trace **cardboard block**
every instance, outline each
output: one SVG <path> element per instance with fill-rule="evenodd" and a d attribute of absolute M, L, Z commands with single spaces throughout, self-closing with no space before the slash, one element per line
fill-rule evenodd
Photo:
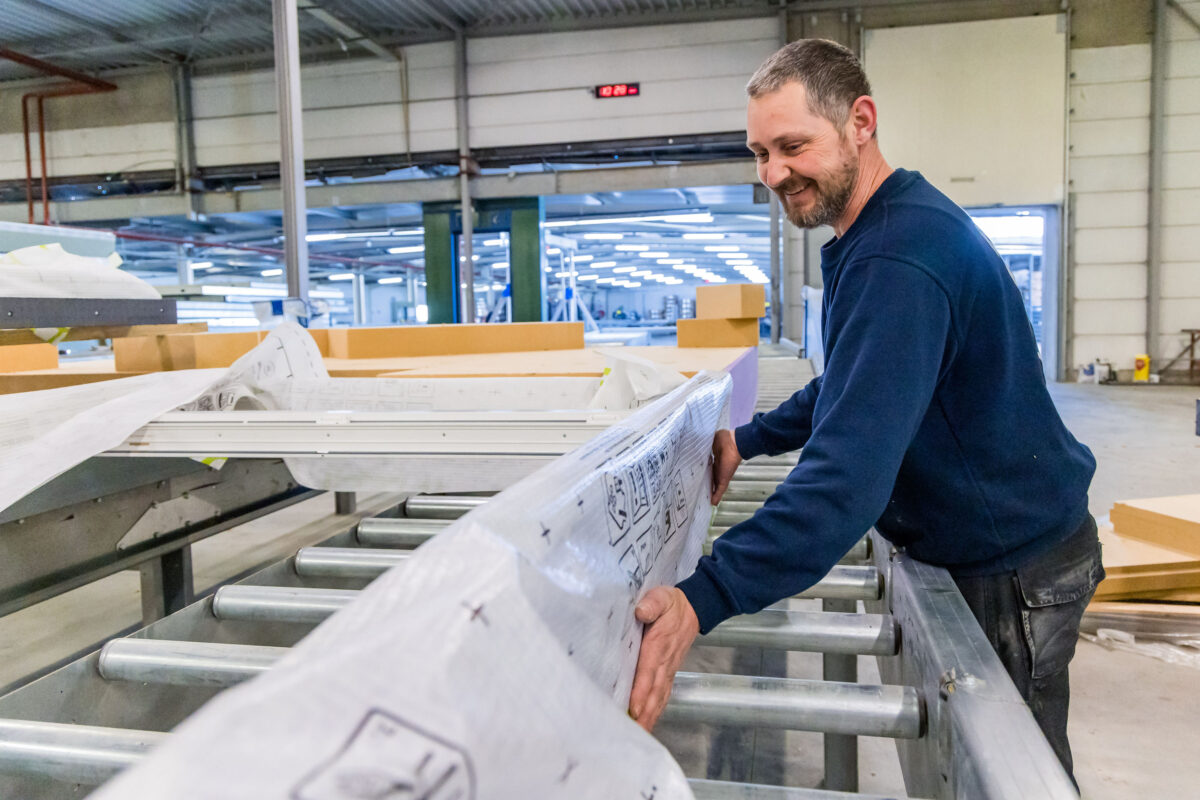
<path fill-rule="evenodd" d="M 748 283 L 734 283 L 696 286 L 696 317 L 702 319 L 743 318 L 760 318 L 765 315 L 765 289 L 762 284 Z"/>

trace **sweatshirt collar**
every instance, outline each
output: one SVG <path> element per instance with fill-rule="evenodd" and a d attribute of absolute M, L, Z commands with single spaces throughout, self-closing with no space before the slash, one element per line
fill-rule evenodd
<path fill-rule="evenodd" d="M 831 265 L 840 261 L 850 243 L 860 237 L 866 229 L 870 227 L 874 218 L 879 214 L 890 199 L 900 193 L 911 181 L 921 177 L 918 172 L 897 168 L 883 182 L 868 200 L 858 216 L 843 236 L 832 238 L 821 247 L 822 265 Z"/>

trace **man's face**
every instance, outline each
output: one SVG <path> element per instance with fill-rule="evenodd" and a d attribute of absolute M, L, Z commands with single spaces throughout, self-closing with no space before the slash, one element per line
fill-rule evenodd
<path fill-rule="evenodd" d="M 809 228 L 833 224 L 846 208 L 858 174 L 858 153 L 850 137 L 828 120 L 810 110 L 804 85 L 790 81 L 777 91 L 749 100 L 747 116 L 747 145 L 756 156 L 759 180 L 776 193 L 789 220 L 798 227 Z"/>

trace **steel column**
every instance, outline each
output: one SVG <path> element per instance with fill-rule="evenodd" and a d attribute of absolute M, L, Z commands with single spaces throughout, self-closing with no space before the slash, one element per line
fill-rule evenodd
<path fill-rule="evenodd" d="M 1166 85 L 1168 66 L 1168 35 L 1167 0 L 1154 0 L 1154 29 L 1152 43 L 1148 201 L 1146 333 L 1146 351 L 1153 365 L 1159 357 L 1161 298 L 1163 185 L 1164 169 Z"/>
<path fill-rule="evenodd" d="M 190 544 L 184 544 L 178 548 L 139 564 L 143 623 L 147 625 L 189 605 L 194 601 L 194 589 L 191 550 Z"/>
<path fill-rule="evenodd" d="M 461 321 L 465 323 L 475 322 L 474 275 L 473 254 L 474 210 L 471 195 L 470 179 L 473 168 L 470 152 L 469 137 L 467 60 L 467 49 L 465 33 L 459 29 L 455 34 L 455 49 L 456 57 L 455 68 L 457 133 L 459 157 L 459 189 L 462 218 L 462 245 L 459 250 L 458 269 L 459 282 L 462 286 L 462 306 Z"/>
<path fill-rule="evenodd" d="M 277 88 L 281 154 L 280 167 L 286 278 L 289 296 L 307 301 L 309 288 L 303 135 L 302 104 L 300 85 L 299 34 L 297 0 L 272 0 L 274 31 L 275 75 Z"/>
<path fill-rule="evenodd" d="M 355 513 L 356 509 L 356 493 L 339 491 L 334 493 L 335 503 L 335 513 L 339 515 L 350 515 Z"/>

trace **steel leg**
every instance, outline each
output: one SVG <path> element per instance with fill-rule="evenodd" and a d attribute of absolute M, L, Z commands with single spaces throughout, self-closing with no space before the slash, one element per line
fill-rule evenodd
<path fill-rule="evenodd" d="M 347 515 L 354 514 L 356 510 L 356 493 L 352 492 L 335 492 L 335 513 L 339 515 Z"/>
<path fill-rule="evenodd" d="M 851 735 L 824 733 L 824 764 L 825 776 L 823 788 L 833 790 L 856 792 L 858 788 L 858 755 L 857 738 Z M 823 680 L 847 683 L 857 683 L 857 656 L 852 654 L 823 653 Z M 823 612 L 835 612 L 854 613 L 857 603 L 851 600 L 825 599 L 821 602 Z"/>
<path fill-rule="evenodd" d="M 185 545 L 179 548 L 140 564 L 143 623 L 148 624 L 182 609 L 194 601 L 193 571 L 190 545 Z"/>

